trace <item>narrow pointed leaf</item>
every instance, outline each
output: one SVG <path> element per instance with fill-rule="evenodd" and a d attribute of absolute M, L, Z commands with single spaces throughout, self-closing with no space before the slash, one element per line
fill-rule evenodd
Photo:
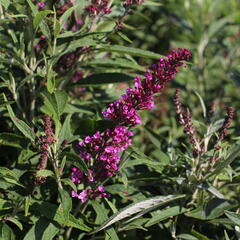
<path fill-rule="evenodd" d="M 233 212 L 227 211 L 225 211 L 226 216 L 237 225 L 240 226 L 240 214 L 237 214 Z"/>
<path fill-rule="evenodd" d="M 126 47 L 127 46 L 113 45 L 102 45 L 99 49 L 100 51 L 115 52 L 125 54 L 142 57 L 154 59 L 158 59 L 165 56 L 153 52 L 136 48 Z"/>
<path fill-rule="evenodd" d="M 43 10 L 45 11 L 41 11 L 37 13 L 33 20 L 33 24 L 34 28 L 37 28 L 42 21 L 48 14 L 53 13 L 51 10 Z"/>
<path fill-rule="evenodd" d="M 145 227 L 148 227 L 160 222 L 161 221 L 166 219 L 170 217 L 176 216 L 183 213 L 187 211 L 187 209 L 180 206 L 176 206 L 163 210 L 162 210 L 158 213 L 153 216 L 145 225 Z"/>
<path fill-rule="evenodd" d="M 15 125 L 24 136 L 28 138 L 32 141 L 36 140 L 35 139 L 35 136 L 32 129 L 23 121 L 17 118 L 14 113 L 11 106 L 9 105 L 6 106 L 11 119 Z"/>

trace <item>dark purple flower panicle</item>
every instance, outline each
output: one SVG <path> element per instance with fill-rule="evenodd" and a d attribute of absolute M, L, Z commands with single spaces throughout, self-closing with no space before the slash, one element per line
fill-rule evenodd
<path fill-rule="evenodd" d="M 44 119 L 44 136 L 39 137 L 38 141 L 39 143 L 39 147 L 41 151 L 41 152 L 38 165 L 35 167 L 40 170 L 42 169 L 45 169 L 47 165 L 47 161 L 49 156 L 50 146 L 55 140 L 53 131 L 52 126 L 52 122 L 51 118 L 47 115 L 45 115 L 43 121 Z M 38 177 L 35 182 L 41 184 L 45 182 L 46 178 L 44 177 Z"/>
<path fill-rule="evenodd" d="M 59 60 L 57 66 L 57 71 L 60 71 L 58 72 L 63 73 L 67 71 L 70 71 L 76 62 L 79 56 L 78 52 L 76 51 L 74 52 L 68 53 L 63 55 Z"/>
<path fill-rule="evenodd" d="M 143 0 L 126 0 L 123 2 L 123 6 L 126 8 L 128 8 L 132 6 L 133 5 L 137 5 L 135 4 L 139 5 L 143 3 Z"/>
<path fill-rule="evenodd" d="M 174 100 L 173 99 L 176 108 L 176 112 L 179 118 L 179 122 L 183 127 L 184 125 L 184 133 L 188 134 L 190 145 L 191 143 L 194 148 L 193 152 L 193 156 L 197 156 L 208 151 L 207 149 L 207 145 L 205 145 L 204 141 L 203 143 L 201 138 L 197 137 L 197 132 L 195 127 L 192 122 L 192 117 L 190 112 L 189 109 L 184 110 L 181 103 L 180 98 L 180 90 L 176 89 Z M 230 106 L 227 110 L 227 113 L 224 121 L 222 126 L 218 131 L 219 135 L 216 141 L 214 146 L 215 150 L 219 150 L 222 148 L 219 144 L 220 141 L 224 139 L 227 135 L 227 129 L 230 128 L 231 124 L 234 114 L 234 108 Z M 209 160 L 210 162 L 214 162 L 218 160 L 219 159 L 215 157 L 211 157 Z M 210 110 L 210 116 L 212 115 L 215 110 L 212 107 Z"/>
<path fill-rule="evenodd" d="M 75 83 L 79 81 L 79 80 L 83 78 L 83 76 L 84 72 L 81 70 L 77 70 L 79 71 L 76 71 L 72 77 L 72 82 Z"/>
<path fill-rule="evenodd" d="M 80 170 L 74 167 L 72 170 L 72 181 L 77 184 L 82 183 L 86 188 L 79 193 L 72 191 L 72 197 L 78 198 L 83 202 L 87 201 L 87 199 L 108 196 L 103 186 L 97 188 L 96 182 L 100 182 L 117 173 L 120 160 L 120 152 L 125 150 L 131 143 L 131 137 L 134 133 L 127 131 L 126 127 L 131 127 L 141 123 L 141 120 L 137 112 L 139 110 L 151 110 L 154 106 L 154 94 L 160 91 L 168 81 L 172 79 L 178 71 L 178 66 L 184 66 L 183 60 L 189 60 L 191 56 L 189 49 L 179 49 L 176 51 L 174 50 L 169 54 L 167 59 L 161 58 L 158 64 L 153 64 L 151 68 L 147 69 L 143 79 L 139 76 L 136 77 L 134 81 L 134 88 L 128 88 L 125 94 L 122 95 L 120 99 L 110 104 L 107 109 L 103 112 L 103 115 L 106 120 L 110 120 L 116 122 L 118 126 L 111 129 L 107 129 L 104 133 L 97 132 L 92 136 L 87 136 L 83 141 L 79 143 L 79 155 L 87 163 L 89 170 L 90 168 L 88 176 Z"/>
<path fill-rule="evenodd" d="M 92 0 L 90 5 L 86 6 L 85 9 L 89 14 L 91 16 L 95 16 L 99 15 L 101 16 L 111 13 L 111 10 L 108 5 L 109 5 L 109 1 L 107 0 Z"/>
<path fill-rule="evenodd" d="M 192 122 L 192 117 L 190 112 L 188 108 L 186 111 L 182 108 L 182 105 L 180 99 L 180 90 L 178 89 L 176 89 L 174 100 L 173 99 L 176 108 L 176 112 L 179 118 L 179 122 L 183 127 L 184 125 L 184 132 L 188 135 L 190 144 L 194 147 L 193 154 L 195 156 L 201 153 L 203 150 L 200 144 L 201 139 L 198 138 L 196 129 Z"/>
<path fill-rule="evenodd" d="M 228 107 L 227 110 L 227 114 L 225 118 L 224 122 L 220 130 L 219 131 L 220 133 L 219 140 L 222 140 L 228 135 L 227 130 L 229 127 L 230 129 L 231 124 L 234 114 L 234 108 L 232 107 Z"/>
<path fill-rule="evenodd" d="M 160 59 L 159 63 L 151 65 L 151 68 L 146 70 L 145 77 L 143 80 L 138 76 L 135 79 L 134 88 L 130 88 L 126 90 L 126 94 L 122 95 L 120 99 L 110 104 L 109 106 L 103 113 L 104 118 L 116 122 L 120 125 L 127 126 L 134 126 L 141 123 L 140 118 L 136 111 L 139 110 L 152 109 L 154 105 L 153 95 L 161 90 L 166 84 L 169 80 L 173 79 L 175 75 L 178 71 L 178 67 L 184 65 L 183 60 L 189 60 L 191 56 L 189 49 L 178 49 L 178 51 L 173 50 L 169 55 L 167 59 L 161 58 Z"/>

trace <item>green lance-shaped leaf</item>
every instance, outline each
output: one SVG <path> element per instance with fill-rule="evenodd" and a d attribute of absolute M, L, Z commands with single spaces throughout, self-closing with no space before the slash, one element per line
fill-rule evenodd
<path fill-rule="evenodd" d="M 230 239 L 225 229 L 224 231 L 224 235 L 226 240 L 230 240 Z"/>
<path fill-rule="evenodd" d="M 146 68 L 136 63 L 122 58 L 119 58 L 114 60 L 112 59 L 95 59 L 91 61 L 92 62 L 86 64 L 87 66 L 87 64 L 91 66 L 94 65 L 102 67 L 109 67 L 120 68 L 118 67 L 124 68 L 138 70 L 144 72 L 145 72 Z"/>
<path fill-rule="evenodd" d="M 19 179 L 17 175 L 12 171 L 9 169 L 4 167 L 0 167 L 0 176 L 6 177 L 10 177 L 15 180 L 18 181 Z"/>
<path fill-rule="evenodd" d="M 48 91 L 44 91 L 42 94 L 42 95 L 44 99 L 44 105 L 46 106 L 49 111 L 50 115 L 52 115 L 56 117 L 57 119 L 58 117 L 58 105 L 56 101 L 56 99 L 54 95 L 49 93 Z"/>
<path fill-rule="evenodd" d="M 154 215 L 145 225 L 145 227 L 148 227 L 160 222 L 170 217 L 176 216 L 181 214 L 187 211 L 187 209 L 183 207 L 179 206 L 175 206 L 164 210 L 161 210 L 159 213 L 155 214 Z"/>
<path fill-rule="evenodd" d="M 5 240 L 5 239 L 10 240 L 14 240 L 16 239 L 16 235 L 15 237 L 13 230 L 5 223 L 2 223 L 1 221 L 0 226 L 0 239 Z"/>
<path fill-rule="evenodd" d="M 70 120 L 71 122 L 71 117 L 72 115 L 71 114 L 67 116 L 60 131 L 59 138 L 58 146 L 60 146 L 66 138 L 67 142 L 68 141 L 73 137 L 71 129 Z"/>
<path fill-rule="evenodd" d="M 0 4 L 3 5 L 6 10 L 8 8 L 10 4 L 10 0 L 0 0 Z"/>
<path fill-rule="evenodd" d="M 58 112 L 59 117 L 63 112 L 67 103 L 68 97 L 68 96 L 65 91 L 58 90 L 54 92 L 54 95 L 56 100 Z"/>
<path fill-rule="evenodd" d="M 237 225 L 240 226 L 240 214 L 237 214 L 233 212 L 227 211 L 225 211 L 226 216 L 233 222 Z"/>
<path fill-rule="evenodd" d="M 14 113 L 11 106 L 9 105 L 6 106 L 11 119 L 15 125 L 19 130 L 19 131 L 23 133 L 24 136 L 28 138 L 32 141 L 36 140 L 35 139 L 35 136 L 32 129 L 23 121 L 17 118 Z M 3 95 L 4 96 L 4 100 L 7 101 L 6 97 L 7 96 Z"/>
<path fill-rule="evenodd" d="M 240 154 L 240 145 L 238 142 L 238 144 L 232 147 L 229 151 L 229 153 L 226 159 L 222 161 L 219 161 L 216 166 L 214 171 L 207 176 L 209 177 L 217 173 L 226 167 L 234 161 Z"/>
<path fill-rule="evenodd" d="M 224 214 L 224 212 L 233 208 L 237 205 L 235 203 L 223 199 L 215 198 L 206 203 L 205 207 L 201 206 L 185 214 L 188 217 L 204 220 L 210 220 L 215 219 L 219 217 Z"/>
<path fill-rule="evenodd" d="M 226 199 L 224 195 L 221 193 L 215 188 L 209 184 L 207 183 L 202 183 L 204 184 L 200 184 L 196 187 L 202 188 L 210 192 L 217 197 L 221 199 Z"/>
<path fill-rule="evenodd" d="M 14 207 L 15 207 L 13 203 L 8 200 L 0 199 L 0 209 L 1 211 L 4 210 L 10 209 Z"/>
<path fill-rule="evenodd" d="M 16 135 L 18 134 L 8 133 L 0 133 L 0 145 L 10 146 L 13 147 L 22 149 L 26 149 L 29 143 L 29 140 L 22 136 Z"/>
<path fill-rule="evenodd" d="M 107 219 L 108 219 L 107 212 L 108 214 L 108 210 L 104 207 L 104 205 L 99 203 L 98 201 L 93 201 L 92 199 L 91 204 L 95 211 L 97 216 L 96 217 L 95 223 L 98 224 L 98 222 L 102 223 L 103 222 Z M 106 236 L 109 236 L 110 239 L 115 240 L 119 240 L 119 239 L 115 230 L 113 227 L 110 227 L 110 228 L 106 230 Z M 107 237 L 106 239 L 108 239 Z"/>
<path fill-rule="evenodd" d="M 196 237 L 198 238 L 196 239 L 203 240 L 211 240 L 209 238 L 202 234 L 193 229 L 192 228 L 191 233 Z"/>
<path fill-rule="evenodd" d="M 98 228 L 90 234 L 93 234 L 100 231 L 125 218 L 132 216 L 132 215 L 143 211 L 146 212 L 147 212 L 148 209 L 150 211 L 162 205 L 175 200 L 178 199 L 185 197 L 185 195 L 170 195 L 166 196 L 159 196 L 152 198 L 147 199 L 131 204 L 122 210 L 112 216 Z"/>
<path fill-rule="evenodd" d="M 124 40 L 130 43 L 132 43 L 132 40 L 128 38 L 125 34 L 119 31 L 116 33 Z"/>
<path fill-rule="evenodd" d="M 205 136 L 208 137 L 212 134 L 218 131 L 222 126 L 224 122 L 224 119 L 220 119 L 216 121 L 211 124 L 208 129 L 208 134 Z"/>
<path fill-rule="evenodd" d="M 165 56 L 149 51 L 136 48 L 134 48 L 118 45 L 101 45 L 101 47 L 97 48 L 101 51 L 114 52 L 125 54 L 127 54 L 140 57 L 155 59 L 158 59 Z"/>
<path fill-rule="evenodd" d="M 27 0 L 28 3 L 30 7 L 33 14 L 36 15 L 38 12 L 37 6 L 34 5 L 31 0 Z"/>
<path fill-rule="evenodd" d="M 7 217 L 6 220 L 11 222 L 17 226 L 21 231 L 23 230 L 23 226 L 21 222 L 17 219 L 13 217 Z"/>
<path fill-rule="evenodd" d="M 194 92 L 198 98 L 200 102 L 203 112 L 203 117 L 206 118 L 207 114 L 206 107 L 203 99 L 200 94 L 196 91 L 194 91 Z"/>
<path fill-rule="evenodd" d="M 30 204 L 31 204 L 31 196 L 30 195 L 25 197 L 25 201 L 24 208 L 25 216 L 28 216 Z"/>
<path fill-rule="evenodd" d="M 54 63 L 62 56 L 65 54 L 73 51 L 80 47 L 87 46 L 95 46 L 97 45 L 97 41 L 92 38 L 95 38 L 91 35 L 87 36 L 85 36 L 78 39 L 66 42 L 57 46 L 56 49 L 56 55 L 52 58 L 54 58 Z"/>
<path fill-rule="evenodd" d="M 9 169 L 4 167 L 0 167 L 0 177 L 1 181 L 3 181 L 8 182 L 8 183 L 17 185 L 22 187 L 25 188 L 19 181 L 19 178 L 18 177 L 14 172 Z"/>
<path fill-rule="evenodd" d="M 128 82 L 133 80 L 134 78 L 134 76 L 130 74 L 120 73 L 101 73 L 97 74 L 94 74 L 81 80 L 80 82 L 72 85 L 74 87 L 91 86 L 95 86 L 100 85 L 113 83 Z"/>
<path fill-rule="evenodd" d="M 61 202 L 60 208 L 61 207 L 62 207 L 65 219 L 65 221 L 68 221 L 70 212 L 72 208 L 72 201 L 71 197 L 70 197 L 68 192 L 63 189 L 59 189 L 60 196 Z"/>
<path fill-rule="evenodd" d="M 50 10 L 43 10 L 45 11 L 41 11 L 36 14 L 36 16 L 34 16 L 33 23 L 34 28 L 36 29 L 45 17 L 49 14 L 54 13 Z"/>

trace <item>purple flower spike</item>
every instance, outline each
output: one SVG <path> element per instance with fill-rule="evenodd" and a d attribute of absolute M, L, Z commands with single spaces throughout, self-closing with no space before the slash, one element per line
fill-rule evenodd
<path fill-rule="evenodd" d="M 145 79 L 143 79 L 139 76 L 136 77 L 134 83 L 134 88 L 129 88 L 126 90 L 126 94 L 123 94 L 120 99 L 110 104 L 108 108 L 102 113 L 105 119 L 114 121 L 121 125 L 130 127 L 141 123 L 140 118 L 136 111 L 139 110 L 151 110 L 154 106 L 154 100 L 153 95 L 158 92 L 165 87 L 166 83 L 173 78 L 178 71 L 178 67 L 185 65 L 180 61 L 185 60 L 189 60 L 191 56 L 189 49 L 179 49 L 176 51 L 172 50 L 167 59 L 160 58 L 159 63 L 153 64 L 150 69 L 147 69 L 145 75 Z"/>
<path fill-rule="evenodd" d="M 120 153 L 128 148 L 131 143 L 132 132 L 127 131 L 127 127 L 133 127 L 142 122 L 137 112 L 139 110 L 151 110 L 154 106 L 154 94 L 160 91 L 164 88 L 167 82 L 173 78 L 178 71 L 178 66 L 185 66 L 181 61 L 190 59 L 191 55 L 189 49 L 179 49 L 176 51 L 174 50 L 169 54 L 167 59 L 161 58 L 158 63 L 152 65 L 150 69 L 147 69 L 142 80 L 140 76 L 136 76 L 134 83 L 134 88 L 128 88 L 121 98 L 110 104 L 103 113 L 104 119 L 116 122 L 117 126 L 102 133 L 98 131 L 92 136 L 86 136 L 85 139 L 78 144 L 79 152 L 80 157 L 88 164 L 89 173 L 88 177 L 79 170 L 73 169 L 72 180 L 74 182 L 82 182 L 86 188 L 79 194 L 73 192 L 71 196 L 79 198 L 84 203 L 87 199 L 96 198 L 109 197 L 109 194 L 105 192 L 105 188 L 96 184 L 105 180 L 109 177 L 114 176 L 118 170 L 120 159 Z M 91 1 L 95 3 L 85 9 L 95 14 L 97 1 Z M 140 4 L 143 1 L 135 0 L 134 3 Z M 226 120 L 226 127 L 229 121 Z M 134 2 L 128 1 L 129 4 Z M 230 112 L 230 118 L 232 115 L 230 110 Z M 190 122 L 188 126 L 192 126 Z"/>

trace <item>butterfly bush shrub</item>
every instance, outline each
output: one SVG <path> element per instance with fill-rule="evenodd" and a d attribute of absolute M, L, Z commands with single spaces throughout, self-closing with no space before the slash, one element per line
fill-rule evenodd
<path fill-rule="evenodd" d="M 211 92 L 214 87 L 212 82 L 207 86 L 205 78 L 214 79 L 216 71 L 224 71 L 213 62 L 209 64 L 211 56 L 206 45 L 188 37 L 190 30 L 194 32 L 198 25 L 193 20 L 189 21 L 188 2 L 145 0 L 53 0 L 49 1 L 31 0 L 0 0 L 0 121 L 0 154 L 1 158 L 0 177 L 0 239 L 153 239 L 157 236 L 167 239 L 233 239 L 238 234 L 239 216 L 239 200 L 238 195 L 239 171 L 238 106 L 239 96 L 229 83 L 221 101 L 216 94 Z M 219 4 L 219 19 L 208 13 L 209 0 L 204 0 L 203 14 L 219 21 L 204 34 L 205 44 L 215 44 L 213 53 L 224 47 L 229 50 L 228 36 L 237 35 L 236 20 L 224 17 L 236 12 L 235 0 L 230 0 L 231 6 L 229 12 Z M 215 30 L 227 25 L 232 29 L 226 38 L 214 36 Z M 232 56 L 227 61 L 222 55 L 217 57 L 237 74 L 237 68 Z M 173 19 L 179 19 L 176 9 L 182 14 L 177 26 Z M 201 2 L 193 0 L 191 4 L 195 8 Z"/>

